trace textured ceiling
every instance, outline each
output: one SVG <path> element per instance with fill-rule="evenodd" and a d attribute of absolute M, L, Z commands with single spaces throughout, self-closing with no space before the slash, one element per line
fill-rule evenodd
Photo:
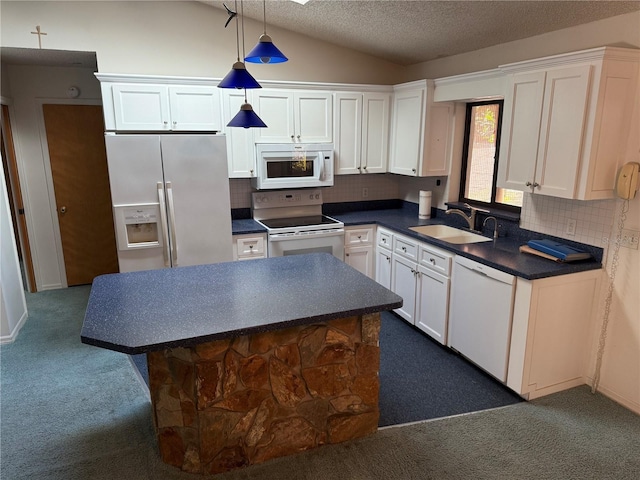
<path fill-rule="evenodd" d="M 488 0 L 462 1 L 421 1 L 311 0 L 304 6 L 288 0 L 267 0 L 266 5 L 267 33 L 272 25 L 355 50 L 402 65 L 408 65 L 466 52 L 635 11 L 640 10 L 640 1 L 492 1 Z M 259 0 L 243 0 L 244 17 L 263 21 L 263 2 Z M 233 9 L 236 1 L 206 1 L 202 2 L 224 10 L 223 2 Z"/>
<path fill-rule="evenodd" d="M 377 57 L 398 64 L 407 65 L 472 51 L 491 46 L 605 18 L 640 10 L 640 0 L 632 1 L 532 1 L 518 0 L 502 1 L 480 0 L 469 1 L 355 0 L 311 0 L 304 6 L 288 0 L 267 0 L 266 5 L 267 33 L 272 25 Z M 87 52 L 58 51 L 0 47 L 2 61 L 7 63 L 58 66 L 80 66 L 97 69 L 95 53 Z M 244 16 L 263 22 L 263 2 L 259 0 L 242 0 Z M 200 0 L 205 4 L 224 10 L 223 2 L 235 9 L 235 0 L 215 1 Z"/>

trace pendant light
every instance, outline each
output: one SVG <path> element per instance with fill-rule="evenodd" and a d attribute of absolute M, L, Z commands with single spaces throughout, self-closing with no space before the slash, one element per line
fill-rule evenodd
<path fill-rule="evenodd" d="M 252 106 L 247 101 L 245 89 L 245 99 L 239 111 L 227 125 L 229 127 L 256 128 L 266 128 L 267 126 L 253 110 Z"/>
<path fill-rule="evenodd" d="M 235 2 L 236 10 L 234 13 L 225 6 L 229 14 L 231 20 L 236 15 L 236 32 L 237 54 L 237 61 L 233 64 L 232 69 L 222 80 L 218 85 L 219 88 L 235 88 L 239 89 L 244 88 L 261 88 L 260 84 L 253 77 L 246 69 L 244 62 L 240 61 L 239 29 L 237 16 L 237 0 Z M 244 26 L 243 28 L 243 51 L 244 49 Z"/>
<path fill-rule="evenodd" d="M 244 102 L 241 106 L 240 110 L 231 120 L 226 126 L 231 127 L 254 128 L 265 128 L 267 126 L 253 110 L 252 106 L 248 103 L 246 89 L 249 88 L 261 88 L 260 84 L 247 72 L 243 62 L 240 62 L 239 32 L 237 16 L 237 0 L 235 2 L 236 11 L 234 12 L 224 5 L 229 15 L 225 28 L 233 17 L 236 17 L 236 32 L 237 50 L 238 58 L 231 71 L 220 83 L 217 87 L 224 88 L 244 88 Z M 243 5 L 241 0 L 242 33 L 243 47 L 243 56 L 244 54 L 244 38 Z"/>
<path fill-rule="evenodd" d="M 263 13 L 264 33 L 260 36 L 258 44 L 251 50 L 245 58 L 245 61 L 253 63 L 267 63 L 271 64 L 278 63 L 282 63 L 288 61 L 288 59 L 273 43 L 271 38 L 266 32 L 266 0 L 263 0 Z"/>

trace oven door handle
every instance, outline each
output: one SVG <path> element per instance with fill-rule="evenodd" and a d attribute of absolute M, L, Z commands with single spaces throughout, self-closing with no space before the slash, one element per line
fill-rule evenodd
<path fill-rule="evenodd" d="M 286 241 L 297 240 L 323 238 L 337 236 L 344 236 L 344 229 L 340 228 L 341 229 L 334 229 L 306 234 L 269 234 L 268 239 L 270 242 L 277 241 Z"/>

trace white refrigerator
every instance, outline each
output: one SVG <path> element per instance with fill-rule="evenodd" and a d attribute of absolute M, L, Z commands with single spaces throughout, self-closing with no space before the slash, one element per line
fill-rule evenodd
<path fill-rule="evenodd" d="M 232 261 L 231 213 L 226 151 L 225 135 L 181 134 L 108 134 L 105 138 L 120 270 L 124 272 Z"/>

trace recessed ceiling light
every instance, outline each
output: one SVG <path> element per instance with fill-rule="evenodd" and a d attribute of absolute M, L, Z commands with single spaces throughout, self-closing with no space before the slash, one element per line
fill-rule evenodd
<path fill-rule="evenodd" d="M 302 5 L 304 5 L 310 0 L 290 0 L 292 1 Z"/>

